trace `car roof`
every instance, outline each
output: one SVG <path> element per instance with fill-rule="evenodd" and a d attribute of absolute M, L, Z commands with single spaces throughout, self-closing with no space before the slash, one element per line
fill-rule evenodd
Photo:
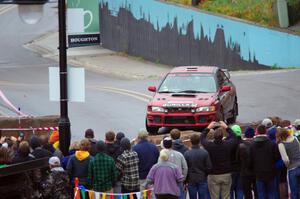
<path fill-rule="evenodd" d="M 219 67 L 211 66 L 178 66 L 174 68 L 169 72 L 172 73 L 196 73 L 194 72 L 199 73 L 212 73 L 210 74 L 216 73 L 216 72 L 218 68 Z"/>

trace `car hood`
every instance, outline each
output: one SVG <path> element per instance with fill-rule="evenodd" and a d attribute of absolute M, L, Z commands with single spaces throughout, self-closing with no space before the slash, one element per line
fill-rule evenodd
<path fill-rule="evenodd" d="M 193 106 L 197 105 L 198 107 L 201 106 L 209 106 L 213 104 L 217 99 L 217 94 L 215 93 L 164 93 L 156 93 L 151 102 L 150 103 L 151 106 L 168 106 L 173 107 L 171 106 L 178 107 L 184 107 L 184 106 L 188 107 L 189 105 Z"/>

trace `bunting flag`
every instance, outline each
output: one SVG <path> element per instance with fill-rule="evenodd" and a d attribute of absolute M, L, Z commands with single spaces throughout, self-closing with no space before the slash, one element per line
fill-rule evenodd
<path fill-rule="evenodd" d="M 77 187 L 75 187 L 74 190 L 74 199 L 81 199 L 80 193 L 80 189 Z"/>
<path fill-rule="evenodd" d="M 137 199 L 141 199 L 141 193 L 137 193 L 136 195 Z"/>
<path fill-rule="evenodd" d="M 83 199 L 87 198 L 85 196 L 85 192 L 87 192 L 83 189 L 81 189 L 81 198 Z"/>
<path fill-rule="evenodd" d="M 133 198 L 142 199 L 150 199 L 152 194 L 152 191 L 153 189 L 144 190 L 140 192 L 124 193 L 112 193 L 96 192 L 92 190 L 88 190 L 84 187 L 83 186 L 79 186 L 74 188 L 74 199 L 102 199 L 106 199 L 107 196 L 109 196 L 109 199 L 115 199 L 113 198 L 122 199 L 135 199 Z"/>
<path fill-rule="evenodd" d="M 134 199 L 133 194 L 134 193 L 130 193 L 129 198 L 130 199 Z"/>
<path fill-rule="evenodd" d="M 94 192 L 90 190 L 88 191 L 89 199 L 94 199 Z"/>
<path fill-rule="evenodd" d="M 151 197 L 151 190 L 148 190 L 148 199 L 152 198 Z"/>
<path fill-rule="evenodd" d="M 95 197 L 96 199 L 100 199 L 100 192 L 95 192 Z"/>

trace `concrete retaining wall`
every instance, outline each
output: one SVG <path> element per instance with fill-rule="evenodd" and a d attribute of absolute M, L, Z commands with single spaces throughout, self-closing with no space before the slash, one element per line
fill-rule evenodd
<path fill-rule="evenodd" d="M 172 65 L 216 65 L 233 70 L 248 69 L 265 69 L 271 67 L 300 67 L 300 38 L 299 36 L 266 28 L 243 22 L 202 12 L 191 8 L 187 8 L 154 0 L 100 0 L 100 18 L 101 40 L 104 47 L 114 50 L 126 52 L 131 55 L 139 56 L 152 61 Z"/>

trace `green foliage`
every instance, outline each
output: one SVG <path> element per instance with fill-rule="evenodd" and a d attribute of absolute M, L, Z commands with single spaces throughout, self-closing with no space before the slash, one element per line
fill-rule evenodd
<path fill-rule="evenodd" d="M 278 23 L 276 17 L 274 17 L 273 10 L 274 2 L 277 0 L 205 0 L 197 6 L 201 9 L 216 13 L 218 13 L 247 20 L 264 25 L 269 26 L 276 26 Z M 167 1 L 178 3 L 186 4 L 187 0 L 169 0 Z M 287 0 L 292 2 L 297 0 Z"/>
<path fill-rule="evenodd" d="M 293 6 L 297 6 L 299 4 L 299 0 L 286 0 L 288 5 Z"/>

